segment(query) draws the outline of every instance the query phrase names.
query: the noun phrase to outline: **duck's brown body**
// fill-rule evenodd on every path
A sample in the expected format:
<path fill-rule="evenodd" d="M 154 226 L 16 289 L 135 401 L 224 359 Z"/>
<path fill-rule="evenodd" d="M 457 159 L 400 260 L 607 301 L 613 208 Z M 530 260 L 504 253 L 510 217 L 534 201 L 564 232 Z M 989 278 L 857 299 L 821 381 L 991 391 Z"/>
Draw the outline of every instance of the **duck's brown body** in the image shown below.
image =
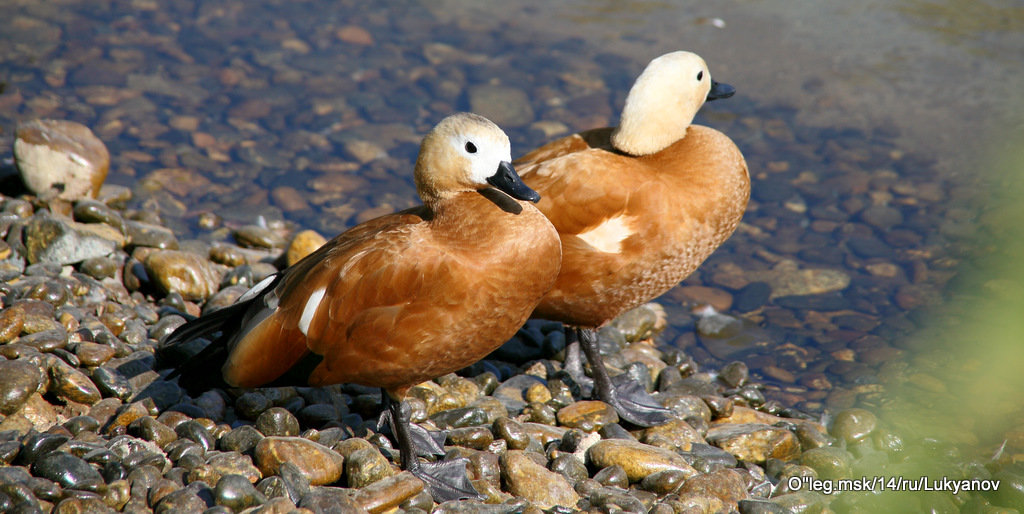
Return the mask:
<path fill-rule="evenodd" d="M 562 269 L 554 287 L 535 309 L 534 316 L 582 327 L 600 327 L 623 312 L 659 296 L 692 273 L 735 230 L 745 210 L 751 189 L 746 163 L 740 151 L 726 135 L 705 126 L 689 126 L 684 137 L 659 152 L 644 156 L 632 156 L 616 151 L 610 143 L 612 128 L 595 129 L 548 143 L 514 162 L 524 181 L 542 195 L 538 207 L 554 225 L 562 241 Z"/>
<path fill-rule="evenodd" d="M 547 292 L 559 270 L 560 252 L 557 235 L 543 215 L 529 203 L 515 200 L 491 189 L 480 192 L 463 192 L 437 203 L 433 210 L 423 206 L 372 220 L 341 234 L 285 272 L 276 288 L 279 307 L 251 330 L 237 337 L 223 371 L 228 384 L 250 388 L 274 381 L 311 353 L 323 358 L 307 377 L 308 385 L 354 383 L 385 388 L 399 399 L 411 385 L 469 366 L 501 345 L 528 317 L 534 305 Z M 303 333 L 300 323 L 309 298 L 322 288 L 326 299 L 318 304 Z"/>
<path fill-rule="evenodd" d="M 488 119 L 469 113 L 457 113 L 442 120 L 424 137 L 413 175 L 424 206 L 370 220 L 339 235 L 303 260 L 255 285 L 234 304 L 182 325 L 163 342 L 158 354 L 164 362 L 186 355 L 175 371 L 181 375 L 180 383 L 192 392 L 225 383 L 231 386 L 361 384 L 384 388 L 388 417 L 400 451 L 402 467 L 421 479 L 437 501 L 480 496 L 469 480 L 463 459 L 421 463 L 416 455 L 444 455 L 445 451 L 433 437 L 411 424 L 410 410 L 400 406 L 410 386 L 460 369 L 482 358 L 507 340 L 524 322 L 557 277 L 561 262 L 560 238 L 549 221 L 531 204 L 540 198 L 524 184 L 511 165 L 509 137 Z M 213 340 L 197 354 L 188 352 L 190 341 L 212 336 Z"/>

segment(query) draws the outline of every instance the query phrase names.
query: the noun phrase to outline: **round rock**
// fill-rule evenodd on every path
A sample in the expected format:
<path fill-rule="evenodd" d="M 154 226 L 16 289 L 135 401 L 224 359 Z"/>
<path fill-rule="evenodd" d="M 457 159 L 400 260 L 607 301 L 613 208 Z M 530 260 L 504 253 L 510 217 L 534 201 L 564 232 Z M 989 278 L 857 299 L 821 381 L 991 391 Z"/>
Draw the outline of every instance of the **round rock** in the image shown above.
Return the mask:
<path fill-rule="evenodd" d="M 654 473 L 671 469 L 678 470 L 690 476 L 696 475 L 697 471 L 688 464 L 683 457 L 673 451 L 644 444 L 636 441 L 620 439 L 606 439 L 596 443 L 587 450 L 586 455 L 587 461 L 595 467 L 602 468 L 618 465 L 624 469 L 631 483 L 637 482 Z"/>
<path fill-rule="evenodd" d="M 220 280 L 209 262 L 197 255 L 186 252 L 171 250 L 161 250 L 153 252 L 146 257 L 144 264 L 147 272 L 157 287 L 165 293 L 178 292 L 187 300 L 193 301 L 206 299 L 218 290 Z"/>
<path fill-rule="evenodd" d="M 300 437 L 265 437 L 256 445 L 254 453 L 256 464 L 265 476 L 276 474 L 283 463 L 293 463 L 309 481 L 313 485 L 321 485 L 333 483 L 340 478 L 344 469 L 344 458 L 336 452 L 324 446 Z"/>
<path fill-rule="evenodd" d="M 103 142 L 96 137 L 89 128 L 79 123 L 65 120 L 38 119 L 22 124 L 18 127 L 14 147 L 15 160 L 23 181 L 30 191 L 40 196 L 54 195 L 65 200 L 73 200 L 86 197 L 96 198 L 107 175 L 110 160 L 109 153 Z"/>
<path fill-rule="evenodd" d="M 31 395 L 37 391 L 42 383 L 44 376 L 39 366 L 25 359 L 9 361 L 0 361 L 0 413 L 7 415 L 14 413 L 25 404 Z"/>
<path fill-rule="evenodd" d="M 508 486 L 508 490 L 514 495 L 524 497 L 536 506 L 546 510 L 556 506 L 571 508 L 575 507 L 579 497 L 563 475 L 546 469 L 522 451 L 516 450 L 509 450 L 500 459 L 503 479 Z"/>

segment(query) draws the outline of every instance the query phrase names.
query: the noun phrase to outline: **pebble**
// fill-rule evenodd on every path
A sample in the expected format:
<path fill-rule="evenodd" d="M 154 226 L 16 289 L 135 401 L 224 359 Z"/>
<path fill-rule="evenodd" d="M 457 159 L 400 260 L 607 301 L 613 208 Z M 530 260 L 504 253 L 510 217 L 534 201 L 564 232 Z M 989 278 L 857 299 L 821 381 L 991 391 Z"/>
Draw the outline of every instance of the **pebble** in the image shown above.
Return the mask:
<path fill-rule="evenodd" d="M 502 477 L 512 494 L 523 497 L 539 508 L 548 509 L 558 506 L 569 508 L 575 507 L 579 497 L 564 476 L 546 469 L 520 450 L 510 450 L 500 457 L 502 472 Z"/>
<path fill-rule="evenodd" d="M 305 230 L 296 234 L 289 243 L 285 254 L 288 267 L 293 265 L 303 258 L 322 246 L 327 242 L 326 238 L 315 231 L 311 230 Z"/>
<path fill-rule="evenodd" d="M 309 492 L 303 495 L 297 506 L 302 509 L 307 509 L 313 512 L 328 512 L 342 514 L 356 514 L 367 511 L 355 503 L 348 492 L 339 488 L 327 487 L 314 487 L 309 490 Z"/>
<path fill-rule="evenodd" d="M 800 457 L 800 463 L 815 470 L 817 476 L 823 479 L 832 480 L 843 478 L 849 478 L 851 474 L 851 463 L 853 459 L 852 455 L 843 449 L 835 447 L 822 447 L 806 450 Z"/>
<path fill-rule="evenodd" d="M 218 441 L 218 449 L 225 451 L 231 451 L 235 452 L 246 453 L 256 447 L 257 443 L 265 436 L 251 425 L 242 425 L 223 435 Z"/>
<path fill-rule="evenodd" d="M 618 465 L 614 465 L 602 469 L 593 476 L 593 479 L 603 485 L 617 487 L 625 489 L 629 487 L 629 479 L 624 469 Z"/>
<path fill-rule="evenodd" d="M 74 489 L 96 490 L 104 484 L 103 477 L 85 461 L 68 453 L 54 451 L 43 456 L 32 464 L 31 469 L 33 474 L 53 481 L 65 488 Z"/>
<path fill-rule="evenodd" d="M 114 252 L 118 245 L 116 241 L 107 237 L 115 238 L 120 236 L 113 229 L 106 233 L 94 226 L 67 221 L 43 215 L 38 215 L 32 217 L 24 229 L 25 247 L 25 256 L 30 264 L 41 263 L 74 264 L 91 258 L 102 257 Z"/>
<path fill-rule="evenodd" d="M 716 497 L 729 505 L 735 505 L 747 496 L 746 482 L 740 472 L 732 469 L 721 469 L 702 474 L 688 478 L 677 491 L 682 496 L 693 494 Z"/>
<path fill-rule="evenodd" d="M 26 186 L 35 194 L 41 196 L 53 195 L 65 200 L 96 197 L 107 175 L 111 157 L 105 145 L 88 127 L 74 121 L 49 119 L 38 119 L 21 124 L 17 127 L 14 151 L 17 167 Z"/>
<path fill-rule="evenodd" d="M 300 431 L 299 423 L 295 416 L 286 409 L 279 407 L 271 407 L 260 414 L 256 421 L 256 429 L 265 436 L 298 436 Z"/>
<path fill-rule="evenodd" d="M 590 432 L 599 430 L 606 425 L 619 422 L 619 417 L 615 410 L 609 405 L 600 401 L 579 401 L 558 410 L 557 415 L 558 423 L 566 427 L 575 428 Z"/>
<path fill-rule="evenodd" d="M 90 405 L 97 403 L 102 397 L 100 392 L 96 385 L 82 372 L 61 360 L 53 358 L 49 360 L 50 391 L 58 396 L 74 402 Z"/>
<path fill-rule="evenodd" d="M 861 441 L 868 437 L 876 427 L 878 422 L 876 415 L 868 410 L 856 408 L 857 409 L 847 409 L 836 414 L 830 430 L 831 435 L 850 444 Z"/>
<path fill-rule="evenodd" d="M 639 438 L 642 443 L 674 451 L 678 450 L 689 451 L 694 443 L 703 443 L 704 439 L 699 432 L 683 419 L 673 419 L 666 423 L 645 429 Z"/>
<path fill-rule="evenodd" d="M 143 416 L 131 422 L 128 426 L 130 432 L 135 433 L 138 437 L 152 442 L 162 449 L 173 441 L 177 440 L 179 436 L 175 430 L 167 426 L 150 416 Z"/>
<path fill-rule="evenodd" d="M 634 342 L 648 339 L 666 327 L 666 315 L 663 308 L 658 303 L 647 303 L 625 312 L 613 320 L 610 326 L 615 328 L 619 331 L 626 342 Z"/>
<path fill-rule="evenodd" d="M 0 311 L 0 344 L 5 344 L 11 342 L 21 334 L 25 321 L 25 314 L 24 310 L 12 307 Z"/>
<path fill-rule="evenodd" d="M 682 456 L 672 451 L 644 444 L 636 441 L 617 439 L 605 439 L 596 443 L 586 451 L 587 463 L 598 468 L 604 468 L 617 465 L 624 469 L 630 482 L 637 482 L 654 473 L 670 469 L 679 471 L 690 476 L 694 475 L 698 472 L 690 466 Z"/>
<path fill-rule="evenodd" d="M 389 462 L 376 448 L 372 447 L 358 449 L 350 452 L 344 452 L 339 449 L 339 453 L 345 457 L 344 466 L 348 486 L 352 488 L 361 488 L 393 475 L 394 473 Z"/>
<path fill-rule="evenodd" d="M 179 247 L 179 242 L 173 232 L 166 228 L 158 225 L 134 220 L 126 220 L 125 225 L 130 245 L 168 250 L 177 250 Z"/>
<path fill-rule="evenodd" d="M 207 298 L 217 291 L 220 280 L 209 262 L 192 253 L 170 250 L 158 250 L 149 254 L 144 261 L 146 271 L 152 279 L 154 283 L 164 294 L 174 292 L 179 293 L 184 299 L 192 301 L 201 300 Z"/>
<path fill-rule="evenodd" d="M 786 461 L 799 457 L 800 451 L 799 443 L 795 435 L 788 430 L 758 423 L 742 423 L 740 424 L 721 424 L 711 427 L 706 435 L 707 441 L 731 453 L 739 460 L 757 463 L 763 463 L 769 458 L 774 458 Z"/>
<path fill-rule="evenodd" d="M 640 487 L 644 490 L 653 492 L 660 496 L 675 493 L 687 479 L 691 474 L 684 471 L 673 469 L 667 469 L 652 473 L 641 480 Z"/>
<path fill-rule="evenodd" d="M 45 378 L 37 365 L 27 360 L 20 359 L 0 362 L 0 414 L 9 415 L 19 410 L 28 400 L 31 395 L 40 389 Z"/>
<path fill-rule="evenodd" d="M 243 510 L 250 507 L 266 503 L 267 499 L 264 495 L 257 491 L 250 480 L 242 475 L 234 474 L 223 474 L 214 489 L 215 504 L 224 506 L 236 512 Z"/>
<path fill-rule="evenodd" d="M 812 295 L 842 290 L 849 286 L 851 278 L 848 274 L 840 270 L 824 268 L 800 268 L 796 261 L 782 260 L 771 271 L 747 272 L 744 277 L 750 282 L 763 282 L 768 284 L 771 289 L 771 298 L 790 296 Z"/>
<path fill-rule="evenodd" d="M 423 481 L 406 471 L 394 475 L 375 482 L 360 489 L 352 495 L 352 501 L 356 506 L 372 513 L 386 512 L 417 496 L 424 491 Z"/>
<path fill-rule="evenodd" d="M 344 470 L 344 458 L 336 452 L 315 442 L 298 437 L 282 437 L 275 436 L 264 438 L 257 443 L 254 450 L 254 461 L 264 476 L 275 475 L 284 462 L 294 464 L 311 485 L 323 485 L 335 482 L 341 477 Z"/>
<path fill-rule="evenodd" d="M 247 225 L 234 230 L 233 235 L 242 248 L 256 248 L 269 249 L 282 248 L 286 245 L 284 239 L 274 231 L 257 225 Z"/>

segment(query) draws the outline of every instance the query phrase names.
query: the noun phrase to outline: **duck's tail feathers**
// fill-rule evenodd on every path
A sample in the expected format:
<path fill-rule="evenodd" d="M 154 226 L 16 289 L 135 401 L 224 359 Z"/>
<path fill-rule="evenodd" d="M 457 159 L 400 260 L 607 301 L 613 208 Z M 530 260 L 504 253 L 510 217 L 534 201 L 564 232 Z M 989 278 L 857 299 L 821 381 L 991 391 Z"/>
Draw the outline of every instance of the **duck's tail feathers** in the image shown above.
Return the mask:
<path fill-rule="evenodd" d="M 251 300 L 231 305 L 187 322 L 165 338 L 156 351 L 156 365 L 157 369 L 174 368 L 166 378 L 169 379 L 180 376 L 179 385 L 186 389 L 191 396 L 216 387 L 228 387 L 222 377 L 221 369 L 228 356 L 230 339 L 239 329 L 245 313 L 250 306 Z"/>

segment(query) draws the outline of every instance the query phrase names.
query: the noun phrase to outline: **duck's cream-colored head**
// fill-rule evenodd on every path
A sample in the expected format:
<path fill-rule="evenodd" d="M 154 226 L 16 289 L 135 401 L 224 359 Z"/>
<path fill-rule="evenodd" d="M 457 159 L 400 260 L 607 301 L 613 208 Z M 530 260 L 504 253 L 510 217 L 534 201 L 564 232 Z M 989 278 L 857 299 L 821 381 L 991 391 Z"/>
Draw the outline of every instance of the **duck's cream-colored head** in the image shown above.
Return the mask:
<path fill-rule="evenodd" d="M 707 101 L 731 96 L 735 90 L 730 86 L 712 81 L 706 62 L 699 56 L 691 52 L 677 51 L 653 59 L 636 80 L 626 99 L 619 125 L 613 133 L 611 141 L 615 148 L 625 153 L 638 156 L 656 153 L 682 138 L 700 107 Z"/>
<path fill-rule="evenodd" d="M 461 192 L 478 190 L 493 187 L 519 200 L 538 201 L 539 195 L 523 183 L 511 164 L 510 142 L 507 136 L 496 124 L 481 116 L 471 113 L 458 113 L 447 117 L 437 124 L 423 139 L 415 169 L 415 181 L 419 196 L 428 205 Z"/>

